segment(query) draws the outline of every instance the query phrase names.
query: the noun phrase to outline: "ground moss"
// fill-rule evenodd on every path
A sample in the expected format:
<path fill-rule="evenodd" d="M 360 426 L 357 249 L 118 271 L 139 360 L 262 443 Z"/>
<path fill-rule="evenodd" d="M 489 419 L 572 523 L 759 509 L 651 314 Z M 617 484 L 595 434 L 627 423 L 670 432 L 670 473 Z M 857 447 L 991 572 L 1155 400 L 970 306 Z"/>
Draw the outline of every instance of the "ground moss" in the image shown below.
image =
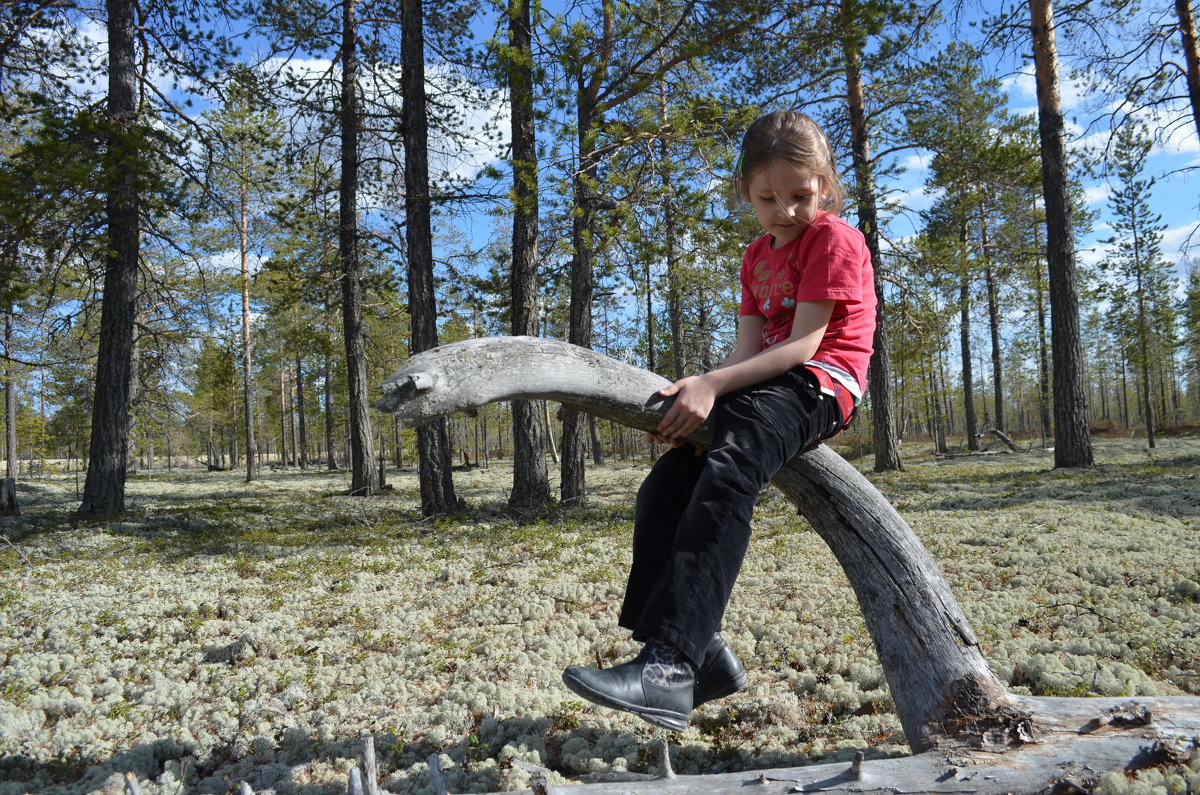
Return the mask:
<path fill-rule="evenodd" d="M 73 479 L 42 481 L 22 499 L 24 514 L 0 522 L 0 629 L 0 792 L 91 792 L 113 771 L 134 771 L 148 795 L 245 779 L 258 789 L 310 793 L 344 791 L 344 774 L 366 732 L 375 734 L 386 787 L 427 787 L 429 753 L 442 753 L 448 780 L 461 790 L 527 786 L 528 775 L 510 766 L 514 758 L 551 767 L 556 777 L 613 772 L 654 772 L 653 730 L 635 718 L 580 703 L 558 682 L 562 667 L 573 662 L 620 662 L 638 648 L 615 624 L 629 558 L 633 498 L 646 463 L 614 462 L 588 473 L 596 493 L 587 508 L 516 512 L 505 506 L 511 473 L 501 467 L 455 474 L 467 507 L 458 515 L 425 521 L 418 513 L 414 474 L 388 474 L 396 490 L 369 500 L 345 498 L 344 474 L 275 472 L 248 486 L 239 473 L 156 473 L 129 481 L 131 512 L 121 519 L 87 523 L 74 517 Z M 906 472 L 868 474 L 928 545 L 971 621 L 998 676 L 1017 691 L 1062 695 L 1200 692 L 1200 539 L 1200 497 L 1195 488 L 1200 441 L 1170 438 L 1152 454 L 1128 441 L 1097 440 L 1097 468 L 1056 472 L 1049 452 L 943 459 L 906 447 Z M 832 554 L 782 495 L 769 489 L 758 504 L 750 553 L 726 618 L 725 635 L 747 665 L 751 685 L 736 697 L 704 706 L 678 745 L 681 772 L 707 772 L 846 758 L 860 747 L 873 757 L 903 753 L 906 747 L 852 591 Z"/>

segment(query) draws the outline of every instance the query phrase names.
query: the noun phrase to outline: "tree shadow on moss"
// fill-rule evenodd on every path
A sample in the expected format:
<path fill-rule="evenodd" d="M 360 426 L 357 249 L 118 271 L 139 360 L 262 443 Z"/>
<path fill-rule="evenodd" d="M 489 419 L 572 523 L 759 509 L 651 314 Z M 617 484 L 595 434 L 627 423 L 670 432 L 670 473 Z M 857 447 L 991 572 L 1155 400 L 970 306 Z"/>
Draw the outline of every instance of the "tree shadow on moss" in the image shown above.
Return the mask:
<path fill-rule="evenodd" d="M 1200 470 L 1200 456 L 1187 453 L 1139 462 L 1102 463 L 1088 470 L 1063 470 L 1023 468 L 1015 471 L 992 471 L 985 478 L 977 471 L 956 475 L 948 468 L 939 470 L 930 480 L 930 488 L 936 492 L 924 500 L 908 491 L 894 495 L 902 510 L 957 511 L 1010 509 L 1037 503 L 1080 505 L 1103 508 L 1137 517 L 1166 516 L 1182 519 L 1200 517 L 1200 492 L 1196 478 Z M 901 478 L 894 486 L 904 488 L 904 482 Z"/>

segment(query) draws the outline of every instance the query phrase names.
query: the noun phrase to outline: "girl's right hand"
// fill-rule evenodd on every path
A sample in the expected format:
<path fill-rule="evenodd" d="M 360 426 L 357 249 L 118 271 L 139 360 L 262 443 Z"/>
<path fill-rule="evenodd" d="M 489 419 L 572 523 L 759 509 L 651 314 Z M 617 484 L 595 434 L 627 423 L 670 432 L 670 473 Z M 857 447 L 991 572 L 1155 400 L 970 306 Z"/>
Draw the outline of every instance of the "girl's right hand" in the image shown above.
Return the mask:
<path fill-rule="evenodd" d="M 718 394 L 711 381 L 704 376 L 689 376 L 659 390 L 658 394 L 663 397 L 675 396 L 675 400 L 653 432 L 647 433 L 647 440 L 678 446 L 685 443 L 686 437 L 697 430 L 707 418 L 712 409 Z"/>

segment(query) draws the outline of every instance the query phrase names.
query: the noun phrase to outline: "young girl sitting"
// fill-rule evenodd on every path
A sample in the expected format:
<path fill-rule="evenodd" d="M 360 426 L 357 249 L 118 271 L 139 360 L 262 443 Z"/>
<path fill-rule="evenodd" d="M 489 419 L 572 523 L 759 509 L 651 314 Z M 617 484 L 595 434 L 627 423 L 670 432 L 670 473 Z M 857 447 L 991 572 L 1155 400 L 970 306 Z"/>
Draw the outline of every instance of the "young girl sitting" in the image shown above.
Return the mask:
<path fill-rule="evenodd" d="M 716 371 L 681 379 L 658 393 L 675 399 L 650 438 L 673 446 L 656 463 L 637 494 L 632 564 L 619 623 L 646 645 L 632 661 L 602 670 L 570 665 L 562 676 L 568 688 L 594 703 L 635 714 L 658 726 L 682 732 L 694 707 L 740 690 L 747 682 L 743 668 L 718 631 L 749 543 L 751 514 L 760 491 L 792 457 L 846 427 L 862 394 L 872 348 L 876 303 L 871 262 L 863 235 L 836 215 L 844 198 L 829 143 L 816 122 L 800 112 L 778 111 L 757 119 L 745 133 L 735 175 L 737 192 L 749 203 L 766 233 L 748 246 L 741 270 L 742 295 L 735 350 Z M 704 454 L 684 441 L 712 415 L 712 448 Z"/>

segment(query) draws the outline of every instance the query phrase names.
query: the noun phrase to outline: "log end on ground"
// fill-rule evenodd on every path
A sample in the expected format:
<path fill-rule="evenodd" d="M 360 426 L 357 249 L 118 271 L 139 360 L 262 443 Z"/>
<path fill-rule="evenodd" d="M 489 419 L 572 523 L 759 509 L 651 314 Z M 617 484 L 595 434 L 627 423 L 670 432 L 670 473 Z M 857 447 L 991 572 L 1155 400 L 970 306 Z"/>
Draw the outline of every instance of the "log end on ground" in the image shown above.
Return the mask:
<path fill-rule="evenodd" d="M 1034 726 L 1031 712 L 1017 704 L 995 678 L 968 674 L 949 685 L 944 701 L 920 730 L 921 744 L 917 751 L 936 747 L 942 749 L 970 747 L 996 752 L 1018 747 L 1034 741 Z"/>
<path fill-rule="evenodd" d="M 908 757 L 817 764 L 809 766 L 705 775 L 680 775 L 670 780 L 661 778 L 640 782 L 603 783 L 553 787 L 553 793 L 588 795 L 628 795 L 635 793 L 674 795 L 778 795 L 801 792 L 842 793 L 966 793 L 996 795 L 1003 793 L 1090 792 L 1105 773 L 1131 774 L 1147 768 L 1185 766 L 1196 753 L 1200 729 L 1200 698 L 1045 698 L 1010 696 L 1006 707 L 1016 715 L 1027 715 L 1037 728 L 1030 740 L 1003 748 L 939 747 Z M 1081 731 L 1099 718 L 1104 725 L 1096 730 Z"/>

